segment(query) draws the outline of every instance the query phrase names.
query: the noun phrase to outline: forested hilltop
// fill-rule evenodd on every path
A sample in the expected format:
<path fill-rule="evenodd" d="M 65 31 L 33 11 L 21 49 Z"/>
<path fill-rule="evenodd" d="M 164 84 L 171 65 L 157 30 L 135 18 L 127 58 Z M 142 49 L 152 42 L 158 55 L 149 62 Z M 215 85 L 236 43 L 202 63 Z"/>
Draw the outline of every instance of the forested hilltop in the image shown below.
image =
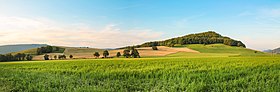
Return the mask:
<path fill-rule="evenodd" d="M 137 45 L 136 47 L 142 47 L 159 46 L 167 46 L 172 47 L 178 44 L 180 45 L 193 44 L 223 44 L 231 46 L 244 47 L 246 48 L 245 44 L 244 44 L 240 41 L 235 40 L 228 37 L 223 36 L 217 33 L 212 31 L 208 31 L 208 32 L 199 33 L 195 34 L 191 34 L 184 36 L 170 39 L 162 41 L 160 41 L 148 42 L 141 45 Z"/>

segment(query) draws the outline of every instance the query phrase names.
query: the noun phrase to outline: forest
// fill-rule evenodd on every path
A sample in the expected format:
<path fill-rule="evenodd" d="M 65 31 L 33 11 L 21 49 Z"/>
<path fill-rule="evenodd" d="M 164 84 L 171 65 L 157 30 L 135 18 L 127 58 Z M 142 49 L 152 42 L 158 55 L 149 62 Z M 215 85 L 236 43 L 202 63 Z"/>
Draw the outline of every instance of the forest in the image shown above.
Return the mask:
<path fill-rule="evenodd" d="M 172 47 L 179 44 L 179 45 L 196 44 L 206 44 L 204 45 L 211 44 L 223 44 L 231 46 L 243 47 L 246 48 L 245 44 L 240 41 L 232 39 L 228 37 L 223 36 L 217 33 L 212 31 L 208 31 L 208 32 L 199 33 L 195 34 L 191 34 L 180 37 L 168 39 L 169 40 L 160 41 L 148 42 L 140 45 L 134 46 L 137 47 L 144 47 L 161 46 L 167 46 Z"/>

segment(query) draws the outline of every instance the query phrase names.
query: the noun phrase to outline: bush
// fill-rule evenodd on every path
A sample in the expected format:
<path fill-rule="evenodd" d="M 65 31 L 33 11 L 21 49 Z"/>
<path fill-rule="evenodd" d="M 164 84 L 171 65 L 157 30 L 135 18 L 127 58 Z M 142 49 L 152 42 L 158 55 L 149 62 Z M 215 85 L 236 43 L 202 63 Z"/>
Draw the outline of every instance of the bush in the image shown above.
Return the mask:
<path fill-rule="evenodd" d="M 157 46 L 152 46 L 153 51 L 154 50 L 158 50 Z"/>

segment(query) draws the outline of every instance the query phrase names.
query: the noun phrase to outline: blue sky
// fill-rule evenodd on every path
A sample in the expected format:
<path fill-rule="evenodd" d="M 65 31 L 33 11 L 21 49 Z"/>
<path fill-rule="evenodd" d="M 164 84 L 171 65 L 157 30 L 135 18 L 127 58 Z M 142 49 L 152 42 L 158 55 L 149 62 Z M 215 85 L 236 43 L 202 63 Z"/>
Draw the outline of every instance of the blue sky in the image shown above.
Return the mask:
<path fill-rule="evenodd" d="M 205 32 L 203 31 L 213 30 L 226 36 L 242 41 L 250 48 L 261 50 L 280 47 L 280 19 L 280 0 L 0 0 L 0 37 L 5 39 L 0 41 L 0 44 L 38 43 L 43 43 L 55 45 L 78 46 L 86 46 L 104 48 L 120 47 L 127 45 L 139 44 L 147 41 L 160 40 L 192 33 Z M 33 35 L 31 37 L 26 35 Z M 25 32 L 30 32 L 29 34 Z"/>

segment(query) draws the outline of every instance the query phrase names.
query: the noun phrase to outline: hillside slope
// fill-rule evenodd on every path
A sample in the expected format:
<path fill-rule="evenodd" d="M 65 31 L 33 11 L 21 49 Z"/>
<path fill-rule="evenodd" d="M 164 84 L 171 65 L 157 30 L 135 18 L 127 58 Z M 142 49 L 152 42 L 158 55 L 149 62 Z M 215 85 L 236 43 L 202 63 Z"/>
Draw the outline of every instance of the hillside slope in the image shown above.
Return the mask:
<path fill-rule="evenodd" d="M 30 49 L 37 48 L 45 46 L 48 46 L 45 44 L 20 44 L 16 45 L 8 45 L 0 46 L 0 54 L 5 54 L 13 52 L 18 52 L 19 51 L 26 50 Z"/>
<path fill-rule="evenodd" d="M 244 48 L 245 47 L 240 47 L 230 46 L 222 44 L 212 44 L 208 45 L 198 44 L 189 44 L 191 45 L 187 45 L 175 46 L 175 48 L 189 48 L 201 52 L 199 53 L 182 53 L 182 52 L 171 55 L 168 56 L 181 56 L 194 57 L 192 56 L 199 57 L 211 56 L 220 57 L 239 56 L 270 56 L 269 54 L 262 52 L 250 49 Z"/>
<path fill-rule="evenodd" d="M 137 45 L 136 47 L 142 47 L 159 46 L 168 46 L 172 47 L 177 44 L 183 45 L 192 44 L 222 44 L 230 46 L 245 47 L 246 47 L 245 44 L 240 41 L 235 40 L 228 37 L 223 36 L 215 32 L 211 31 L 207 32 L 199 33 L 195 34 L 191 34 L 180 37 L 170 39 L 162 41 L 148 42 L 141 45 Z"/>
<path fill-rule="evenodd" d="M 263 52 L 274 53 L 280 54 L 280 48 L 275 48 L 277 49 L 270 50 L 266 50 Z"/>
<path fill-rule="evenodd" d="M 242 54 L 246 54 L 259 53 L 263 53 L 258 51 L 257 51 L 241 47 L 228 46 L 223 44 L 212 44 L 208 45 L 196 44 L 192 44 L 190 45 L 186 45 L 186 47 L 196 50 L 202 53 L 227 53 Z"/>

